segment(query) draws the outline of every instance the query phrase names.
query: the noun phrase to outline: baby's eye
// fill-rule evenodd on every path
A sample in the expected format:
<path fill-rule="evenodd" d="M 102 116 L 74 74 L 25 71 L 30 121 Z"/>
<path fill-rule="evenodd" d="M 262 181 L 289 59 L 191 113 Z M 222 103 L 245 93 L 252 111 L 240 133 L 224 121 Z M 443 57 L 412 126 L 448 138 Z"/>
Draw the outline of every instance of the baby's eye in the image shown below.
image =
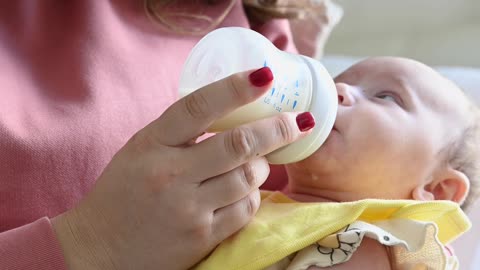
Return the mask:
<path fill-rule="evenodd" d="M 387 92 L 383 92 L 376 94 L 375 97 L 381 99 L 391 101 L 396 103 L 399 104 L 398 98 L 395 94 Z"/>

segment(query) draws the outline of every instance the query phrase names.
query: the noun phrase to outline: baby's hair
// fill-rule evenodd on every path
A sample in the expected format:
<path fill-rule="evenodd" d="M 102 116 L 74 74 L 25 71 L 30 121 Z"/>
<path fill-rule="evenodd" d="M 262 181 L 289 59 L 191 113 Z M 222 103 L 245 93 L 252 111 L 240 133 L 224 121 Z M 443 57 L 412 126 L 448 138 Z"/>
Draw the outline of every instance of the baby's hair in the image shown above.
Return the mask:
<path fill-rule="evenodd" d="M 448 163 L 454 168 L 462 172 L 469 178 L 470 184 L 470 189 L 464 202 L 461 206 L 463 210 L 468 210 L 474 203 L 480 194 L 480 111 L 479 107 L 470 101 L 468 111 L 471 116 L 470 120 L 460 137 L 450 147 L 447 159 Z"/>

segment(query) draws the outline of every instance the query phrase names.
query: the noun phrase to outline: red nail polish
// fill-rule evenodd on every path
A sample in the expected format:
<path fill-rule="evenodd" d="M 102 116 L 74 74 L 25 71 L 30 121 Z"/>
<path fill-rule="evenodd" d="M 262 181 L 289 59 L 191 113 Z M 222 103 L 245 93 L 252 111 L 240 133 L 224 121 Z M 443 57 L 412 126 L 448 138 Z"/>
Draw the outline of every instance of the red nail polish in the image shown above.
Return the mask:
<path fill-rule="evenodd" d="M 315 120 L 313 116 L 310 112 L 305 112 L 300 114 L 296 117 L 296 121 L 300 131 L 304 132 L 309 130 L 313 128 L 315 125 Z"/>
<path fill-rule="evenodd" d="M 263 67 L 253 72 L 249 75 L 249 79 L 252 85 L 259 87 L 265 86 L 273 80 L 273 74 L 270 68 L 268 67 Z"/>

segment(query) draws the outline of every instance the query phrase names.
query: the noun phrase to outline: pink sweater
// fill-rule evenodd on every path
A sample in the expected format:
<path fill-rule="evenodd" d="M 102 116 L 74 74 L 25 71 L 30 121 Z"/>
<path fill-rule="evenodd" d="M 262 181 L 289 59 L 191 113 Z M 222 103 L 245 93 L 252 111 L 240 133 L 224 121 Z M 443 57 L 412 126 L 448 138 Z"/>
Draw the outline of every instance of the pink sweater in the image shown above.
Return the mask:
<path fill-rule="evenodd" d="M 89 190 L 114 153 L 138 130 L 157 117 L 177 98 L 177 83 L 183 62 L 199 37 L 186 37 L 163 32 L 146 17 L 143 7 L 143 0 L 100 1 L 96 0 L 46 1 L 17 0 L 0 2 L 0 269 L 66 269 L 61 250 L 48 219 L 73 207 Z M 280 48 L 295 51 L 286 21 L 275 21 L 257 30 L 267 36 Z M 250 26 L 239 1 L 221 26 Z"/>

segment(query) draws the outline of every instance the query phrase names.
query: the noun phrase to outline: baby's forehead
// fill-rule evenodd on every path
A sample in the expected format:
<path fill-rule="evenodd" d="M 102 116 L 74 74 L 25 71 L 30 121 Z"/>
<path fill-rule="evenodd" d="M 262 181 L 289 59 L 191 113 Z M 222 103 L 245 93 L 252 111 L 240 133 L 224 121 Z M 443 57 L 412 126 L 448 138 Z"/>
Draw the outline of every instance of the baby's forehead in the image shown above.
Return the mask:
<path fill-rule="evenodd" d="M 360 62 L 354 65 L 341 74 L 336 79 L 337 82 L 355 83 L 363 83 L 370 84 L 373 82 L 380 84 L 379 86 L 386 88 L 393 87 L 399 87 L 406 88 L 416 97 L 420 104 L 443 111 L 459 107 L 463 103 L 467 101 L 462 90 L 452 82 L 441 75 L 433 69 L 428 66 L 414 60 L 396 57 L 375 57 Z"/>
<path fill-rule="evenodd" d="M 421 111 L 429 111 L 429 114 L 446 121 L 453 121 L 462 126 L 461 119 L 467 117 L 468 110 L 466 109 L 469 102 L 462 90 L 452 82 L 441 75 L 437 71 L 422 63 L 409 59 L 394 57 L 377 57 L 362 61 L 348 69 L 337 77 L 335 81 L 351 84 L 355 84 L 371 86 L 383 91 L 402 88 L 412 95 L 415 105 L 415 109 Z"/>

